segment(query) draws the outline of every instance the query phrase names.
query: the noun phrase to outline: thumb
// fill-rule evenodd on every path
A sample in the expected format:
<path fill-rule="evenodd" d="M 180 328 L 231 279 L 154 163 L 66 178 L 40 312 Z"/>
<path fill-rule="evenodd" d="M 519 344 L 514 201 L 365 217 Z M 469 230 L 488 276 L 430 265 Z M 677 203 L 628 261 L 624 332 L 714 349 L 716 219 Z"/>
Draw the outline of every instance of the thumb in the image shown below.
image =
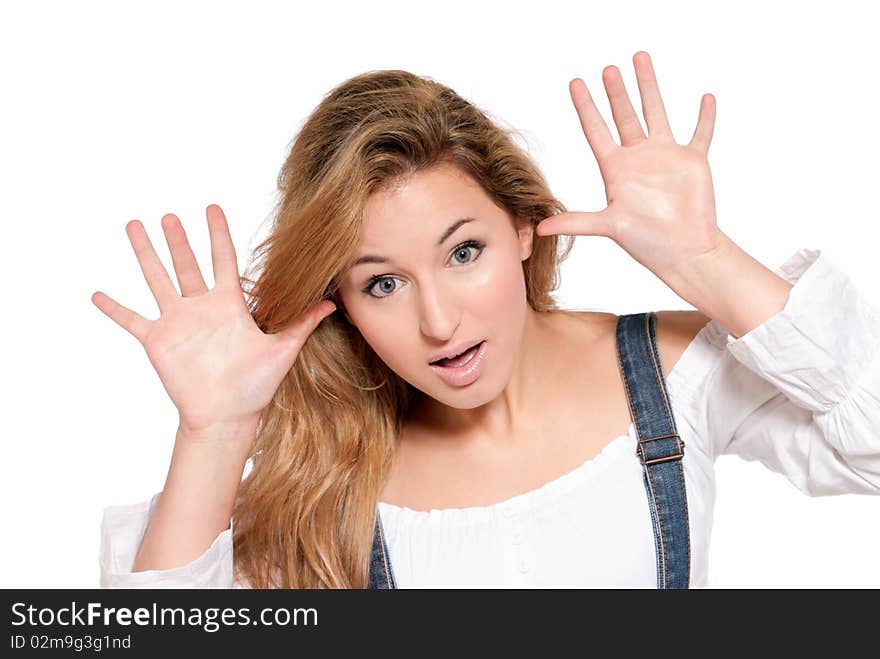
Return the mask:
<path fill-rule="evenodd" d="M 310 335 L 323 320 L 336 310 L 336 305 L 332 301 L 323 299 L 305 312 L 287 326 L 275 334 L 276 340 L 283 350 L 292 350 L 298 355 L 299 351 Z"/>
<path fill-rule="evenodd" d="M 540 236 L 559 234 L 576 235 L 589 235 L 610 237 L 610 219 L 607 210 L 592 212 L 561 212 L 544 219 L 536 225 L 535 233 Z"/>

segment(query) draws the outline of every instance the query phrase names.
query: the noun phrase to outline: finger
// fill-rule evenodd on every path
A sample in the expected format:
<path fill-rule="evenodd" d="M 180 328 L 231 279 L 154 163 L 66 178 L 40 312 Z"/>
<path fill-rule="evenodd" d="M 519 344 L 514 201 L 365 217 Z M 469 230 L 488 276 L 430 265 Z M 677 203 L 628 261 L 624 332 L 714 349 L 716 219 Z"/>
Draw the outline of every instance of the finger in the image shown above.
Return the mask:
<path fill-rule="evenodd" d="M 241 287 L 236 254 L 225 215 L 221 208 L 215 204 L 209 204 L 206 209 L 212 252 L 215 286 Z"/>
<path fill-rule="evenodd" d="M 561 212 L 543 220 L 536 225 L 535 232 L 540 236 L 557 234 L 574 235 L 589 235 L 611 237 L 610 217 L 607 211 L 593 212 Z"/>
<path fill-rule="evenodd" d="M 323 299 L 318 303 L 314 305 L 286 327 L 277 333 L 272 335 L 280 345 L 284 348 L 298 352 L 311 334 L 322 321 L 336 310 L 336 304 L 329 300 Z"/>
<path fill-rule="evenodd" d="M 120 326 L 131 334 L 142 343 L 149 331 L 151 322 L 135 312 L 116 302 L 104 293 L 97 291 L 90 297 L 94 305 L 106 315 Z"/>
<path fill-rule="evenodd" d="M 667 136 L 671 137 L 672 133 L 669 124 L 651 60 L 647 52 L 639 51 L 633 57 L 636 76 L 642 102 L 642 108 L 649 135 Z"/>
<path fill-rule="evenodd" d="M 161 262 L 152 245 L 141 222 L 137 220 L 131 220 L 126 226 L 127 233 L 147 283 L 155 298 L 161 311 L 169 306 L 178 295 L 177 291 L 164 266 Z"/>
<path fill-rule="evenodd" d="M 177 216 L 169 213 L 162 217 L 161 222 L 170 251 L 174 268 L 179 282 L 181 295 L 185 297 L 195 296 L 208 292 L 208 288 L 201 273 L 182 224 Z"/>
<path fill-rule="evenodd" d="M 689 145 L 699 149 L 704 155 L 707 154 L 711 141 L 713 133 L 716 113 L 716 104 L 714 95 L 710 94 L 704 94 L 701 100 L 698 122 L 693 136 Z"/>
<path fill-rule="evenodd" d="M 605 159 L 617 146 L 607 125 L 595 105 L 585 82 L 579 77 L 570 82 L 569 88 L 572 100 L 576 108 L 583 131 L 594 155 L 601 168 Z"/>
<path fill-rule="evenodd" d="M 645 140 L 646 136 L 628 95 L 618 67 L 612 65 L 603 70 L 603 82 L 610 102 L 612 113 L 620 138 L 622 146 L 631 146 Z"/>

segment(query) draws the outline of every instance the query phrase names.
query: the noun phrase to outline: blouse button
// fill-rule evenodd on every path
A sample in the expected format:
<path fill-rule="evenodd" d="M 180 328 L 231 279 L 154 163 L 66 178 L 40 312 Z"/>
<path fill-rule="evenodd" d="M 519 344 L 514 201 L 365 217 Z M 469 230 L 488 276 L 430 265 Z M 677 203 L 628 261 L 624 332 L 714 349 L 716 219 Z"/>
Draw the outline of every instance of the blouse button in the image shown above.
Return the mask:
<path fill-rule="evenodd" d="M 529 569 L 525 559 L 522 559 L 519 564 L 519 571 L 522 573 L 526 573 Z"/>
<path fill-rule="evenodd" d="M 520 532 L 519 531 L 515 531 L 512 540 L 513 544 L 520 544 L 522 540 L 522 536 Z"/>

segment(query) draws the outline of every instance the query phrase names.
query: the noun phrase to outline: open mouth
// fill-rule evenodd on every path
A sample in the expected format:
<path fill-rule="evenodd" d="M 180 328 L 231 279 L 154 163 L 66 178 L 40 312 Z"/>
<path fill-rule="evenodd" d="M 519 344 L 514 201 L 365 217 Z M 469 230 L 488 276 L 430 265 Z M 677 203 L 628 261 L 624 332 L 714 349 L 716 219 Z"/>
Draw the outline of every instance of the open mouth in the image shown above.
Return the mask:
<path fill-rule="evenodd" d="M 484 341 L 480 341 L 458 355 L 448 358 L 441 359 L 430 363 L 432 365 L 455 368 L 465 366 L 477 354 Z"/>

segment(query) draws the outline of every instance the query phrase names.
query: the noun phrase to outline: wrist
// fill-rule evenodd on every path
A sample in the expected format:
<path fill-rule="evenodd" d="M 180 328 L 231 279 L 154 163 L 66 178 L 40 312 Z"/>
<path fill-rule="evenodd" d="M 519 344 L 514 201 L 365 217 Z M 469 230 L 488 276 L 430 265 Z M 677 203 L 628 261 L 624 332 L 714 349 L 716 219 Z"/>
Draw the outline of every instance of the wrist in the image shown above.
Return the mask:
<path fill-rule="evenodd" d="M 714 296 L 719 284 L 737 269 L 738 247 L 730 238 L 719 229 L 717 233 L 718 238 L 717 246 L 707 252 L 680 262 L 665 280 L 681 297 L 699 308 L 698 303 L 703 304 Z"/>
<path fill-rule="evenodd" d="M 256 434 L 257 422 L 239 424 L 225 424 L 195 432 L 180 426 L 176 434 L 171 467 L 173 471 L 206 473 L 222 480 L 233 475 L 240 480 L 242 471 L 252 449 Z"/>
<path fill-rule="evenodd" d="M 255 436 L 259 421 L 259 416 L 250 419 L 222 422 L 199 428 L 191 428 L 180 420 L 176 435 L 178 441 L 194 445 L 206 445 L 210 446 L 225 445 L 238 445 L 252 441 Z"/>
<path fill-rule="evenodd" d="M 723 234 L 722 240 L 718 248 L 690 262 L 676 272 L 668 282 L 676 293 L 702 313 L 728 329 L 735 338 L 741 337 L 784 308 L 792 285 L 743 250 L 727 236 Z"/>

